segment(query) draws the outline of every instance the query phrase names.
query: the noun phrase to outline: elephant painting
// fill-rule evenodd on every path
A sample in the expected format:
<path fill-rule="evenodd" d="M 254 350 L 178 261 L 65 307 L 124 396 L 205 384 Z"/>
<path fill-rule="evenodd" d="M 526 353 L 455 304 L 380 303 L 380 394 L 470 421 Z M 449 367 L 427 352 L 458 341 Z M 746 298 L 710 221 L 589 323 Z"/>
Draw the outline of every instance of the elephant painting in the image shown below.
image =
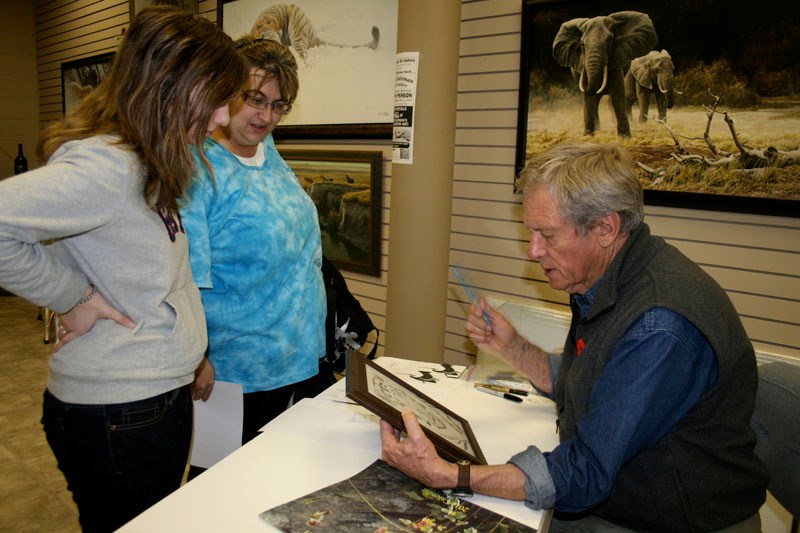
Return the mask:
<path fill-rule="evenodd" d="M 617 133 L 622 136 L 630 136 L 630 128 L 625 105 L 624 75 L 633 59 L 651 51 L 657 42 L 657 35 L 650 17 L 646 14 L 633 11 L 625 11 L 592 18 L 575 18 L 562 24 L 553 42 L 553 56 L 560 65 L 570 68 L 584 96 L 584 132 L 591 136 L 599 127 L 598 104 L 603 95 L 608 93 L 617 122 Z"/>
<path fill-rule="evenodd" d="M 632 105 L 638 98 L 639 108 L 639 122 L 643 123 L 647 121 L 651 94 L 655 97 L 659 120 L 666 120 L 667 109 L 673 108 L 673 76 L 674 66 L 670 55 L 665 49 L 660 52 L 652 51 L 647 55 L 634 59 L 631 63 L 630 69 L 625 76 L 626 109 L 629 120 L 632 116 Z"/>

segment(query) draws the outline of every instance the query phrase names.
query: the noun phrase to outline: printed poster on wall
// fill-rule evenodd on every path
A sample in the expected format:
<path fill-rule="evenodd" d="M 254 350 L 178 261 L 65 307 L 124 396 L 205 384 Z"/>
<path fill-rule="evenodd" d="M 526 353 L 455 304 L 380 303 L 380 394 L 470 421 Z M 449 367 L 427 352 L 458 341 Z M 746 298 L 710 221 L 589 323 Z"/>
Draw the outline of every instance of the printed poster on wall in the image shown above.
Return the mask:
<path fill-rule="evenodd" d="M 414 135 L 413 122 L 419 59 L 419 52 L 406 52 L 397 54 L 395 68 L 394 118 L 393 125 L 393 154 L 392 163 L 407 164 L 413 164 L 413 139 Z"/>

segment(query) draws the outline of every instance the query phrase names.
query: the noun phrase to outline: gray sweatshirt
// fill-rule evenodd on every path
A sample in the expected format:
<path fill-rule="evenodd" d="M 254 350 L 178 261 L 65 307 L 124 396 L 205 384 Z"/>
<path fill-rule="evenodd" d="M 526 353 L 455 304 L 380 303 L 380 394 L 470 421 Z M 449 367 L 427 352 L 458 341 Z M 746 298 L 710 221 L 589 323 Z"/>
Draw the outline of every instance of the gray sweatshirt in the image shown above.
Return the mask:
<path fill-rule="evenodd" d="M 65 313 L 78 302 L 92 282 L 108 303 L 137 323 L 133 330 L 106 319 L 97 322 L 92 330 L 67 344 L 51 357 L 48 390 L 63 402 L 86 404 L 103 404 L 127 402 L 147 398 L 190 383 L 206 349 L 207 335 L 201 300 L 190 270 L 187 239 L 179 217 L 149 209 L 143 197 L 144 171 L 135 153 L 113 143 L 114 137 L 102 136 L 67 143 L 58 149 L 46 166 L 0 182 L 0 286 L 38 305 Z"/>

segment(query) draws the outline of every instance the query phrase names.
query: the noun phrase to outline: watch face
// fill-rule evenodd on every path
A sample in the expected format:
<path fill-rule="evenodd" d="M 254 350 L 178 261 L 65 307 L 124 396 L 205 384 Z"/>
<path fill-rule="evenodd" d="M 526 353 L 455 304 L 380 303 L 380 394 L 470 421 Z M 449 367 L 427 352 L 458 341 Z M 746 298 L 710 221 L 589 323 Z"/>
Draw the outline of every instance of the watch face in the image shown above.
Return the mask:
<path fill-rule="evenodd" d="M 474 493 L 472 489 L 465 487 L 456 487 L 450 491 L 452 495 L 461 498 L 468 498 L 474 496 Z"/>

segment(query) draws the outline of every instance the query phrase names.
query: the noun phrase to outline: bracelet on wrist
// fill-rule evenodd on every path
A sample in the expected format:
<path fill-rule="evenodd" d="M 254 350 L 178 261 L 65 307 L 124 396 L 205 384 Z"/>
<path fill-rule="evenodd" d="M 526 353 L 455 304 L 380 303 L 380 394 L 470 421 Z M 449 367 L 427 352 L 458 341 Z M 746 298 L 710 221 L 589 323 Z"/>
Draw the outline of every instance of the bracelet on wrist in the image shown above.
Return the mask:
<path fill-rule="evenodd" d="M 78 301 L 76 305 L 79 305 L 84 304 L 88 302 L 96 295 L 98 290 L 96 286 L 94 284 L 90 284 L 91 289 L 89 293 L 85 295 Z"/>

